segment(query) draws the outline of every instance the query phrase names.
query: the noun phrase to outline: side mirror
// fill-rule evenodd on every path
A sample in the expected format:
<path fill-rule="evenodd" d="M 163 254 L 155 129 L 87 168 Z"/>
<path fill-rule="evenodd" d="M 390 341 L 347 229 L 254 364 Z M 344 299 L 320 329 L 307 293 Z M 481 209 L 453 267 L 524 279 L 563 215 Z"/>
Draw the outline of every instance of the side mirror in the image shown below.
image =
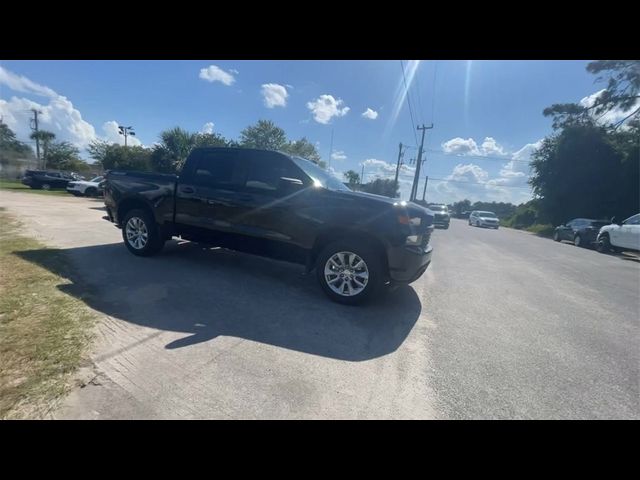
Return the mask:
<path fill-rule="evenodd" d="M 281 191 L 287 192 L 291 192 L 302 189 L 304 185 L 303 184 L 302 180 L 295 178 L 281 177 L 279 183 L 279 187 Z"/>

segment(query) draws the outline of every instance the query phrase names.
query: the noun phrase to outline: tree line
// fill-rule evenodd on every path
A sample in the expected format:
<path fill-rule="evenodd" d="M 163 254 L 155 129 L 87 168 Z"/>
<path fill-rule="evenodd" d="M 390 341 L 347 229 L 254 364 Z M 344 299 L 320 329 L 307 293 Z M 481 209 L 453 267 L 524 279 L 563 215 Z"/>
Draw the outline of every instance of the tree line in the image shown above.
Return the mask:
<path fill-rule="evenodd" d="M 284 130 L 268 120 L 260 120 L 254 125 L 248 126 L 242 131 L 238 140 L 228 139 L 217 133 L 190 132 L 180 127 L 176 127 L 160 132 L 159 141 L 150 148 L 114 144 L 101 140 L 95 140 L 88 147 L 90 157 L 99 162 L 105 170 L 114 169 L 152 171 L 162 173 L 178 173 L 192 149 L 199 147 L 231 147 L 276 150 L 309 159 L 323 167 L 325 166 L 315 146 L 304 137 L 298 140 L 289 140 Z"/>

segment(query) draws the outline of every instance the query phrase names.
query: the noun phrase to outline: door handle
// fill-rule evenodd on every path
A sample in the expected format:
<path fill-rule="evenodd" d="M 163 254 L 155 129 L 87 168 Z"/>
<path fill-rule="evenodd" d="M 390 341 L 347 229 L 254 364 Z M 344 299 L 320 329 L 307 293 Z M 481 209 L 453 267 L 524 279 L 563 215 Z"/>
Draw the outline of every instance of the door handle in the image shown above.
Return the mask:
<path fill-rule="evenodd" d="M 191 194 L 195 192 L 194 188 L 186 186 L 182 187 L 181 188 L 181 193 Z"/>

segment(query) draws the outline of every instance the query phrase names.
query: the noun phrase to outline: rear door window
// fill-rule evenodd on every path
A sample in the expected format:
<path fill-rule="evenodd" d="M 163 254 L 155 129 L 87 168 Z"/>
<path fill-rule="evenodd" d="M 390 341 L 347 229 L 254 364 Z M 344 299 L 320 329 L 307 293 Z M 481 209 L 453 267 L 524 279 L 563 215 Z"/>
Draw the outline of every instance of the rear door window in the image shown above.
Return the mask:
<path fill-rule="evenodd" d="M 191 174 L 193 182 L 198 185 L 222 189 L 237 189 L 241 187 L 244 182 L 246 174 L 245 162 L 240 158 L 237 151 L 216 151 L 206 152 L 206 151 L 199 154 L 198 158 L 196 158 L 194 168 Z"/>

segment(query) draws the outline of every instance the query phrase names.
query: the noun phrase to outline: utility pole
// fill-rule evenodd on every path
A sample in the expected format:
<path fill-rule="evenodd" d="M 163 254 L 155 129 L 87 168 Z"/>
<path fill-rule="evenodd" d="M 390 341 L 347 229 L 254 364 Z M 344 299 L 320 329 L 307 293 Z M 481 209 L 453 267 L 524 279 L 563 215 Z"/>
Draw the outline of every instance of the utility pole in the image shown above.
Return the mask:
<path fill-rule="evenodd" d="M 362 185 L 364 178 L 364 163 L 362 166 L 360 180 L 360 184 Z"/>
<path fill-rule="evenodd" d="M 422 127 L 418 126 L 417 129 L 422 130 L 422 134 L 421 143 L 419 148 L 415 174 L 411 192 L 410 201 L 414 201 L 417 196 L 417 190 L 420 172 L 422 161 L 422 156 L 424 143 L 424 139 L 426 130 L 434 128 L 432 123 L 429 127 L 425 127 L 423 123 Z"/>
<path fill-rule="evenodd" d="M 35 131 L 36 149 L 38 164 L 39 166 L 40 164 L 40 152 L 39 137 L 38 133 L 39 129 L 38 124 L 38 114 L 39 114 L 43 113 L 35 108 L 30 110 L 34 113 L 34 117 L 32 120 L 33 124 L 34 125 L 30 127 Z"/>
<path fill-rule="evenodd" d="M 135 133 L 132 126 L 125 127 L 123 126 L 118 126 L 119 132 L 119 134 L 123 135 L 125 140 L 124 145 L 126 148 L 127 144 L 127 137 L 130 135 L 135 136 Z"/>
<path fill-rule="evenodd" d="M 425 182 L 424 186 L 422 199 L 424 203 L 425 199 L 426 191 L 428 180 L 429 177 L 427 175 L 425 178 Z"/>
<path fill-rule="evenodd" d="M 401 163 L 401 159 L 403 155 L 402 148 L 403 146 L 401 142 L 399 145 L 399 151 L 395 176 L 395 180 L 394 182 L 396 190 L 398 187 L 398 180 L 399 170 Z"/>

